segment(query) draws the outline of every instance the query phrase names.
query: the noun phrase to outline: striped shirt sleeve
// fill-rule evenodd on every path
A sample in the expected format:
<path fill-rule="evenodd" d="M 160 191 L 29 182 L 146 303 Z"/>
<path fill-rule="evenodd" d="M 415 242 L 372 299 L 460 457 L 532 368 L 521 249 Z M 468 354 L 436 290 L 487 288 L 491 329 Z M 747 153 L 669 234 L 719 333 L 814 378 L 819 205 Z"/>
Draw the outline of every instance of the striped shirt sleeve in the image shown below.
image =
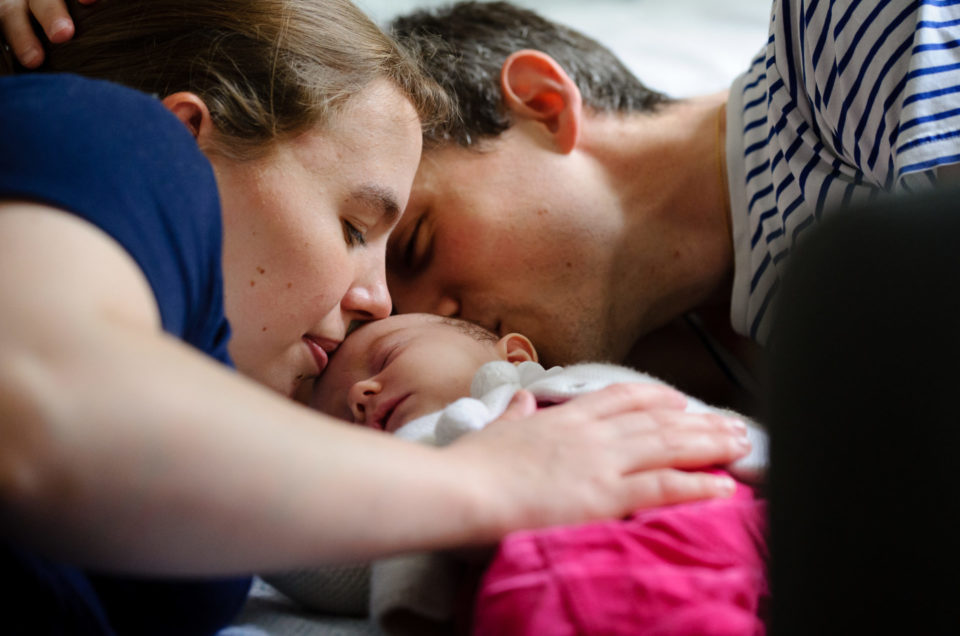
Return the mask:
<path fill-rule="evenodd" d="M 766 339 L 775 296 L 790 253 L 799 238 L 828 211 L 887 192 L 917 190 L 935 183 L 937 167 L 960 162 L 960 0 L 774 0 L 767 44 L 732 86 L 728 107 L 727 152 L 736 257 L 731 316 L 736 330 L 761 342 Z"/>

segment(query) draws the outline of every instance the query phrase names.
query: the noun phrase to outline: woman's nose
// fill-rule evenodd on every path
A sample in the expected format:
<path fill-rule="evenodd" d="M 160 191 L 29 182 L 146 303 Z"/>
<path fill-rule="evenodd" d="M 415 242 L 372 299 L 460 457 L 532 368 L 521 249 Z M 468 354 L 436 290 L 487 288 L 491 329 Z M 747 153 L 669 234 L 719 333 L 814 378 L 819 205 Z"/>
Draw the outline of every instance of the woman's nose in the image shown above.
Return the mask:
<path fill-rule="evenodd" d="M 381 319 L 390 315 L 392 308 L 392 303 L 384 273 L 381 268 L 380 273 L 371 276 L 368 281 L 358 281 L 354 283 L 343 297 L 340 307 L 351 314 L 352 319 L 362 320 Z"/>

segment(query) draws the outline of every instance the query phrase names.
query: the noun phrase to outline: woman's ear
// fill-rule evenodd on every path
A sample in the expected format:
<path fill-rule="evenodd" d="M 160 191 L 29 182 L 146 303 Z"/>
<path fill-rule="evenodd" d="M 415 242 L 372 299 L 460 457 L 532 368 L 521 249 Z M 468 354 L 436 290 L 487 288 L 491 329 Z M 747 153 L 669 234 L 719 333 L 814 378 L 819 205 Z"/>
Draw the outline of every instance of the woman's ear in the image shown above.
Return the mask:
<path fill-rule="evenodd" d="M 539 51 L 525 49 L 515 52 L 508 57 L 501 68 L 501 88 L 506 106 L 514 115 L 543 123 L 552 135 L 559 151 L 566 154 L 574 149 L 579 138 L 582 119 L 582 98 L 579 90 L 574 82 L 553 58 Z"/>
<path fill-rule="evenodd" d="M 496 347 L 498 355 L 504 360 L 516 364 L 527 361 L 538 362 L 538 356 L 534 346 L 528 338 L 518 333 L 511 333 L 504 336 L 497 342 Z"/>
<path fill-rule="evenodd" d="M 214 130 L 213 123 L 207 106 L 199 96 L 190 92 L 176 92 L 162 99 L 163 105 L 175 115 L 187 128 L 196 140 L 200 149 L 209 148 L 212 144 L 212 137 Z"/>

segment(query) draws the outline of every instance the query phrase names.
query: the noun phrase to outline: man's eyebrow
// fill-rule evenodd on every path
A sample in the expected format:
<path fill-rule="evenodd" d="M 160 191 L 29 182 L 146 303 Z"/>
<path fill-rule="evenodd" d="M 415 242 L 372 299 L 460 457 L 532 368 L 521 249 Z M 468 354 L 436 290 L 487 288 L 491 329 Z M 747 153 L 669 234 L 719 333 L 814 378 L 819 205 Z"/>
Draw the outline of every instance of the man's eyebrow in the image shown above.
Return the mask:
<path fill-rule="evenodd" d="M 401 211 L 395 195 L 389 190 L 376 185 L 363 185 L 351 194 L 351 198 L 361 204 L 383 214 L 386 220 L 391 224 L 399 218 Z"/>

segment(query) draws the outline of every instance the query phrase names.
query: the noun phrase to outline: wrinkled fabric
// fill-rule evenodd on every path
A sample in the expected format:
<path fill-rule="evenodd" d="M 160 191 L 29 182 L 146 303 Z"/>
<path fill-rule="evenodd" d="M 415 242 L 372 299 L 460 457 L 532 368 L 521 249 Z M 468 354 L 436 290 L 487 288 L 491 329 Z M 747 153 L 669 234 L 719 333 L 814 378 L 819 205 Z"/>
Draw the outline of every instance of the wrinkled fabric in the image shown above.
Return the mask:
<path fill-rule="evenodd" d="M 664 507 L 635 513 L 628 519 L 516 532 L 506 536 L 482 581 L 475 604 L 474 636 L 648 635 L 653 636 L 763 636 L 770 595 L 766 574 L 766 506 L 749 487 L 741 484 L 732 498 Z"/>

